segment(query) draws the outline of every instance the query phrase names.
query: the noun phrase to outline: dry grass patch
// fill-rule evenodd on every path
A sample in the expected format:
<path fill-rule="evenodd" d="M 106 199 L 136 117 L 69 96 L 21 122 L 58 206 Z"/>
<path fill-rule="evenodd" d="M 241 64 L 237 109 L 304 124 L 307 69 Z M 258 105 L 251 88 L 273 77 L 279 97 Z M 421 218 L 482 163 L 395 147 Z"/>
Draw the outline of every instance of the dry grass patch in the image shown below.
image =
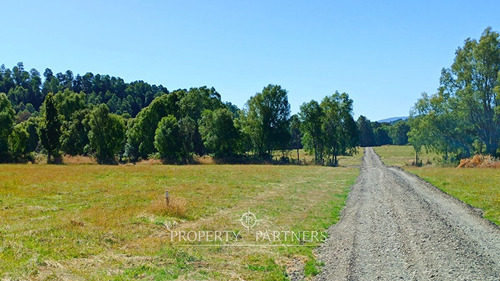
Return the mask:
<path fill-rule="evenodd" d="M 157 215 L 173 217 L 185 219 L 187 217 L 186 212 L 187 214 L 188 205 L 187 201 L 183 198 L 178 197 L 170 198 L 168 204 L 165 197 L 160 196 L 154 200 L 148 210 L 150 212 Z"/>
<path fill-rule="evenodd" d="M 476 155 L 470 158 L 461 159 L 458 168 L 500 168 L 500 161 L 496 161 L 491 155 Z"/>
<path fill-rule="evenodd" d="M 66 164 L 97 164 L 97 162 L 95 158 L 89 156 L 85 156 L 77 155 L 79 156 L 64 155 L 63 158 L 63 163 Z"/>
<path fill-rule="evenodd" d="M 164 163 L 159 159 L 145 159 L 147 160 L 142 160 L 136 163 L 136 165 L 161 165 Z"/>

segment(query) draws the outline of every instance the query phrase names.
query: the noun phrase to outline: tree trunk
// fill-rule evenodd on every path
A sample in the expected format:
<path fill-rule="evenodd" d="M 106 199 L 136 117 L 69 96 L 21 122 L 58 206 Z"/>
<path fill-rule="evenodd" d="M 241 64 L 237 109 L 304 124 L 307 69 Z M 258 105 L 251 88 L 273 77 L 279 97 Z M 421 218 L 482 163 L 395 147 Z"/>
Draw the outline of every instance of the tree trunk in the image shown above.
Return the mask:
<path fill-rule="evenodd" d="M 498 142 L 498 140 L 496 132 L 494 132 L 494 128 L 490 133 L 489 141 L 486 144 L 487 149 L 487 153 L 495 157 L 497 156 Z"/>

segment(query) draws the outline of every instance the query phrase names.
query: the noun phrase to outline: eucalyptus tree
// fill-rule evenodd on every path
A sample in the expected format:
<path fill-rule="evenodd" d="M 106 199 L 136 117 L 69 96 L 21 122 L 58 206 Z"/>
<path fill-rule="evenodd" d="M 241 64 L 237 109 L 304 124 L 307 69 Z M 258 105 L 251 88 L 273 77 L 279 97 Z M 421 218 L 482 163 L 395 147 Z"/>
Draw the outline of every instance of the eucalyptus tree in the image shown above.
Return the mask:
<path fill-rule="evenodd" d="M 255 153 L 260 157 L 271 157 L 273 150 L 282 150 L 287 148 L 290 137 L 289 127 L 290 117 L 290 107 L 288 100 L 287 91 L 280 86 L 270 84 L 263 88 L 262 92 L 257 94 L 249 99 L 246 105 L 246 109 L 243 116 L 245 127 L 245 133 L 249 136 L 254 148 Z"/>

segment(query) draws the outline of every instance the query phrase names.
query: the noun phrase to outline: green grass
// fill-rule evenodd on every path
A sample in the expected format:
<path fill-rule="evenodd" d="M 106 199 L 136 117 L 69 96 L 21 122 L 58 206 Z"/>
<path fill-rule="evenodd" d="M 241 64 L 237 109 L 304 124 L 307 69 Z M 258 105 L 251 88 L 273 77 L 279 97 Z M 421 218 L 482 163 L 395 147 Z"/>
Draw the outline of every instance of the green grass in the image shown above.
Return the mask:
<path fill-rule="evenodd" d="M 409 163 L 414 156 L 412 147 L 408 146 L 384 146 L 374 148 L 375 152 L 379 155 L 384 163 L 388 165 L 394 165 L 403 167 L 404 169 L 421 177 L 446 193 L 457 198 L 466 203 L 483 210 L 484 217 L 500 226 L 500 170 L 491 168 L 474 168 L 470 169 L 446 167 L 440 167 L 432 165 L 418 168 L 416 167 L 405 165 L 405 163 Z M 423 160 L 427 157 L 434 159 L 437 155 L 430 154 L 422 156 Z"/>
<path fill-rule="evenodd" d="M 286 279 L 287 264 L 294 260 L 305 260 L 307 274 L 316 275 L 313 247 L 239 247 L 249 243 L 253 234 L 243 231 L 239 220 L 242 214 L 250 210 L 261 220 L 255 230 L 323 231 L 338 220 L 340 211 L 345 202 L 349 188 L 357 178 L 361 154 L 353 157 L 342 157 L 339 167 L 264 165 L 203 165 L 181 166 L 144 165 L 128 166 L 68 165 L 0 165 L 0 279 L 73 279 L 77 278 L 107 280 L 153 279 L 157 280 L 180 279 L 216 279 L 273 280 Z M 171 240 L 167 224 L 178 230 L 240 230 L 240 239 L 229 246 L 205 247 L 203 242 L 195 242 L 187 246 Z M 171 208 L 166 208 L 164 201 L 164 190 L 169 190 L 171 197 Z M 297 240 L 296 245 L 309 245 Z"/>
<path fill-rule="evenodd" d="M 415 152 L 412 146 L 406 145 L 407 146 L 387 145 L 378 147 L 374 147 L 375 152 L 380 156 L 384 164 L 392 166 L 399 166 L 401 167 L 406 166 L 410 166 L 414 163 L 415 159 Z M 421 160 L 424 166 L 431 164 L 435 164 L 440 157 L 439 155 L 431 152 L 427 153 L 424 148 L 419 156 L 419 160 Z"/>

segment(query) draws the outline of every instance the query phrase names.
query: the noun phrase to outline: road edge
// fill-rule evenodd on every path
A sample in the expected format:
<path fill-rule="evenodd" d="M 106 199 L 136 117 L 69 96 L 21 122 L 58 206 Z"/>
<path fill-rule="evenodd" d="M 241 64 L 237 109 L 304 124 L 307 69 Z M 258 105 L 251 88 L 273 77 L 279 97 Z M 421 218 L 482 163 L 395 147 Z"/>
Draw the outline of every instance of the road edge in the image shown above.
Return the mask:
<path fill-rule="evenodd" d="M 447 197 L 451 198 L 453 200 L 457 203 L 465 207 L 469 212 L 471 214 L 479 218 L 484 222 L 497 229 L 500 230 L 500 226 L 491 221 L 484 217 L 484 210 L 478 207 L 476 207 L 468 203 L 461 200 L 460 199 L 449 194 L 443 190 L 427 181 L 418 175 L 405 170 L 405 169 L 400 166 L 389 165 L 385 164 L 381 156 L 373 149 L 374 153 L 378 156 L 383 165 L 387 167 L 390 172 L 392 168 L 400 171 L 418 180 L 424 184 L 428 188 L 436 191 Z"/>

